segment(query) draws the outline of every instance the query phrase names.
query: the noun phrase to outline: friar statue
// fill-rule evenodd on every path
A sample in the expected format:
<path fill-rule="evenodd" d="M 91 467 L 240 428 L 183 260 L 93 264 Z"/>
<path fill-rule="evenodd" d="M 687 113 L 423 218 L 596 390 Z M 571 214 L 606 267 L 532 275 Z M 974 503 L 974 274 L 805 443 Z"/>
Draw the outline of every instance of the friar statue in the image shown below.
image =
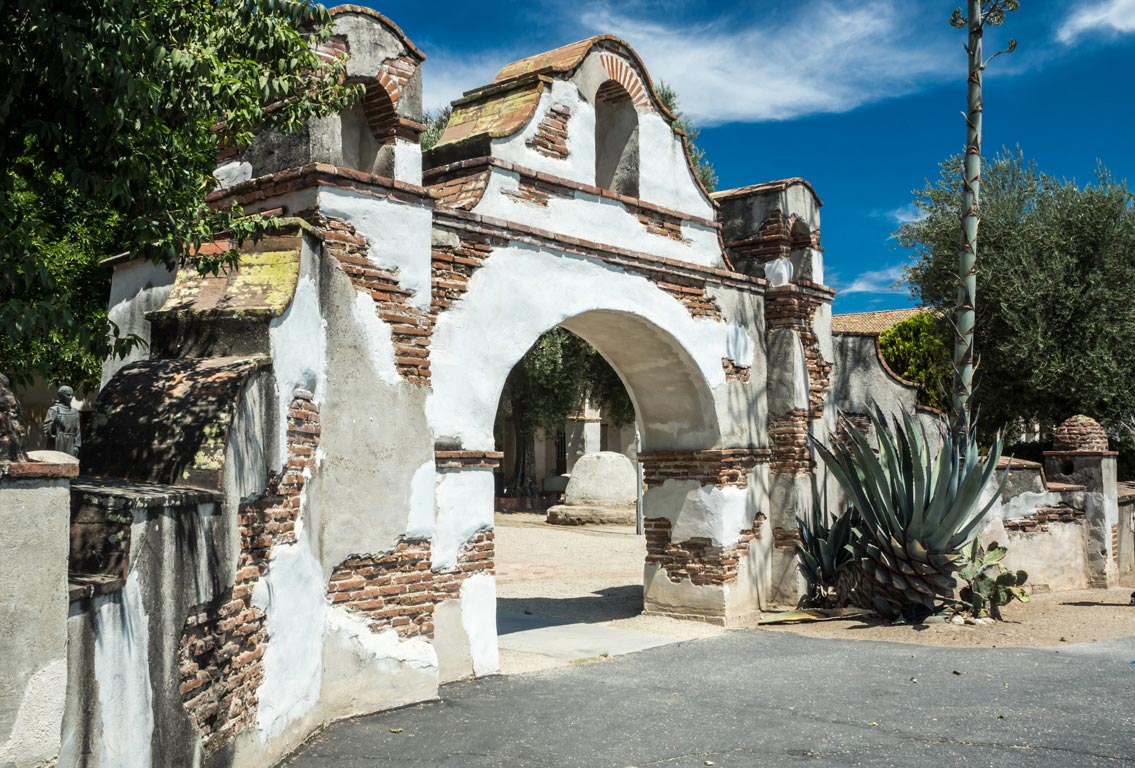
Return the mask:
<path fill-rule="evenodd" d="M 44 434 L 53 442 L 53 449 L 77 457 L 81 446 L 80 412 L 71 406 L 74 393 L 70 386 L 65 385 L 58 388 L 57 402 L 49 409 L 43 425 Z"/>
<path fill-rule="evenodd" d="M 25 436 L 19 414 L 19 404 L 13 393 L 8 380 L 4 375 L 0 373 L 0 462 L 24 462 L 28 460 L 23 448 L 22 441 Z"/>

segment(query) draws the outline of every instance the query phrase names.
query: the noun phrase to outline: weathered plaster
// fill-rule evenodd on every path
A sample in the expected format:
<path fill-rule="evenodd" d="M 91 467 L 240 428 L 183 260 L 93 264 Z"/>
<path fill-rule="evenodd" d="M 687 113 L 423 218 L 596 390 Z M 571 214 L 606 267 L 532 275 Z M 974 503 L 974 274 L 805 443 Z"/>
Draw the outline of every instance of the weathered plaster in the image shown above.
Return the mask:
<path fill-rule="evenodd" d="M 111 293 L 109 301 L 108 319 L 117 325 L 122 336 L 136 335 L 144 342 L 123 358 L 109 357 L 102 365 L 101 386 L 105 385 L 116 372 L 128 363 L 147 358 L 149 354 L 149 343 L 151 336 L 151 324 L 145 317 L 146 313 L 157 310 L 162 306 L 172 289 L 175 272 L 162 264 L 157 264 L 145 259 L 135 259 L 115 265 L 111 285 Z"/>
<path fill-rule="evenodd" d="M 434 570 L 456 567 L 459 550 L 477 531 L 493 528 L 494 479 L 492 471 L 487 469 L 466 469 L 466 470 L 442 472 L 437 475 L 436 497 L 437 519 L 431 546 L 431 565 Z"/>
<path fill-rule="evenodd" d="M 355 191 L 326 188 L 319 194 L 319 205 L 325 215 L 350 223 L 367 239 L 369 260 L 377 267 L 396 271 L 399 285 L 412 292 L 409 300 L 412 305 L 422 309 L 430 305 L 431 283 L 431 266 L 430 235 L 431 211 L 425 207 L 381 199 Z"/>
<path fill-rule="evenodd" d="M 488 574 L 475 574 L 464 581 L 461 586 L 460 595 L 462 623 L 469 640 L 469 647 L 474 673 L 479 676 L 496 673 L 499 669 L 499 662 L 496 623 L 496 607 L 495 576 Z"/>
<path fill-rule="evenodd" d="M 742 343 L 747 330 L 709 320 L 692 318 L 684 306 L 644 278 L 608 268 L 581 258 L 563 255 L 529 246 L 511 246 L 498 249 L 474 275 L 464 298 L 439 318 L 433 337 L 432 354 L 433 390 L 426 408 L 435 437 L 458 442 L 466 449 L 490 450 L 494 447 L 493 424 L 503 382 L 515 363 L 544 331 L 561 324 L 583 336 L 608 358 L 626 382 L 641 421 L 647 450 L 652 442 L 678 447 L 708 447 L 717 441 L 716 419 L 708 390 L 726 383 L 721 360 Z"/>

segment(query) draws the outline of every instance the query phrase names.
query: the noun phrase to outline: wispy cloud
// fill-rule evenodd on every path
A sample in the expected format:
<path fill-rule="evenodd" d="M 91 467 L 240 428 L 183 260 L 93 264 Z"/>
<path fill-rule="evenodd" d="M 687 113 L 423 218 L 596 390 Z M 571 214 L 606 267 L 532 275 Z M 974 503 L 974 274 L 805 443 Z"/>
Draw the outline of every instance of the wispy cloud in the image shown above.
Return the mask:
<path fill-rule="evenodd" d="M 904 273 L 904 269 L 900 264 L 882 269 L 863 272 L 847 284 L 843 284 L 833 276 L 832 282 L 841 295 L 858 294 L 907 294 L 907 288 L 901 283 Z"/>
<path fill-rule="evenodd" d="M 576 18 L 589 33 L 610 32 L 626 39 L 644 59 L 653 76 L 669 82 L 681 96 L 683 110 L 702 125 L 790 119 L 813 114 L 840 112 L 882 99 L 904 95 L 957 74 L 957 42 L 944 27 L 944 36 L 917 34 L 924 9 L 917 4 L 886 0 L 869 0 L 855 4 L 812 0 L 800 3 L 786 16 L 773 14 L 743 18 L 722 17 L 698 24 L 661 23 L 637 6 L 602 2 L 584 6 Z"/>
<path fill-rule="evenodd" d="M 1100 34 L 1121 35 L 1135 33 L 1135 0 L 1100 0 L 1090 4 L 1082 4 L 1066 18 L 1057 31 L 1057 39 L 1066 44 L 1072 44 L 1089 34 Z"/>
<path fill-rule="evenodd" d="M 499 50 L 475 52 L 454 52 L 443 50 L 429 50 L 429 57 L 423 66 L 424 106 L 427 111 L 432 111 L 446 106 L 469 90 L 492 82 L 495 75 L 505 64 L 527 54 L 509 50 Z"/>

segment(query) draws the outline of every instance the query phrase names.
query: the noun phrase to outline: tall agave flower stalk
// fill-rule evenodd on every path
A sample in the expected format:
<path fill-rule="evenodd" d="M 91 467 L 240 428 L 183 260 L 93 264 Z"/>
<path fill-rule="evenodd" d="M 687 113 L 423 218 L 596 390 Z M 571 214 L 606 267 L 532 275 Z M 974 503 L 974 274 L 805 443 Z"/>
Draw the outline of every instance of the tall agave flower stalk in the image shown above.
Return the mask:
<path fill-rule="evenodd" d="M 962 240 L 959 258 L 957 303 L 954 318 L 956 335 L 953 362 L 955 373 L 954 391 L 951 405 L 954 419 L 954 431 L 960 460 L 967 451 L 971 435 L 970 402 L 973 390 L 975 306 L 981 172 L 983 100 L 982 93 L 984 70 L 993 57 L 1016 49 L 1016 40 L 1011 40 L 1008 48 L 991 56 L 988 61 L 983 58 L 983 35 L 986 24 L 1001 25 L 1006 13 L 1017 9 L 1019 0 L 968 0 L 966 14 L 957 8 L 950 21 L 954 27 L 967 29 L 968 37 L 966 48 L 968 63 L 967 110 L 966 114 L 967 134 L 963 175 Z"/>
<path fill-rule="evenodd" d="M 883 415 L 878 412 L 871 417 L 878 443 L 877 456 L 866 434 L 851 424 L 846 424 L 849 439 L 828 448 L 817 442 L 814 447 L 844 489 L 850 506 L 857 511 L 861 522 L 852 528 L 849 547 L 864 575 L 857 588 L 866 591 L 873 605 L 884 617 L 920 618 L 934 611 L 941 602 L 953 600 L 956 584 L 954 576 L 963 559 L 963 546 L 969 541 L 999 494 L 993 494 L 988 504 L 980 501 L 992 482 L 1001 450 L 1001 438 L 998 434 L 985 460 L 979 457 L 976 444 L 970 442 L 959 456 L 953 433 L 945 433 L 942 448 L 934 455 L 925 433 L 908 414 L 892 429 Z"/>

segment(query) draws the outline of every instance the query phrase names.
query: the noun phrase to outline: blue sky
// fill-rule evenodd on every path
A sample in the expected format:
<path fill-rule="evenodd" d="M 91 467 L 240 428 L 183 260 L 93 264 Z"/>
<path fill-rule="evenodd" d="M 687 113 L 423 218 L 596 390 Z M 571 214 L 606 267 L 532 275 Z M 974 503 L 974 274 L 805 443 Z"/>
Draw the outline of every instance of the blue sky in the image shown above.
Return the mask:
<path fill-rule="evenodd" d="M 845 312 L 909 306 L 906 288 L 893 286 L 909 256 L 889 237 L 900 220 L 911 215 L 911 191 L 937 175 L 937 163 L 964 146 L 965 71 L 964 34 L 946 23 L 958 0 L 768 0 L 744 3 L 658 0 L 528 0 L 524 2 L 453 2 L 369 3 L 392 18 L 429 57 L 424 67 L 427 106 L 437 108 L 470 88 L 488 82 L 504 63 L 599 33 L 619 34 L 639 52 L 652 76 L 674 85 L 684 110 L 703 128 L 700 143 L 717 169 L 720 189 L 802 175 L 814 183 L 823 201 L 822 226 L 828 281 L 841 290 L 834 309 Z M 986 35 L 986 52 L 996 51 L 1012 36 L 1020 41 L 1017 51 L 990 64 L 985 81 L 985 151 L 1017 145 L 1047 173 L 1084 182 L 1092 179 L 1100 160 L 1119 178 L 1135 181 L 1135 0 L 1021 0 L 1021 9 Z"/>

